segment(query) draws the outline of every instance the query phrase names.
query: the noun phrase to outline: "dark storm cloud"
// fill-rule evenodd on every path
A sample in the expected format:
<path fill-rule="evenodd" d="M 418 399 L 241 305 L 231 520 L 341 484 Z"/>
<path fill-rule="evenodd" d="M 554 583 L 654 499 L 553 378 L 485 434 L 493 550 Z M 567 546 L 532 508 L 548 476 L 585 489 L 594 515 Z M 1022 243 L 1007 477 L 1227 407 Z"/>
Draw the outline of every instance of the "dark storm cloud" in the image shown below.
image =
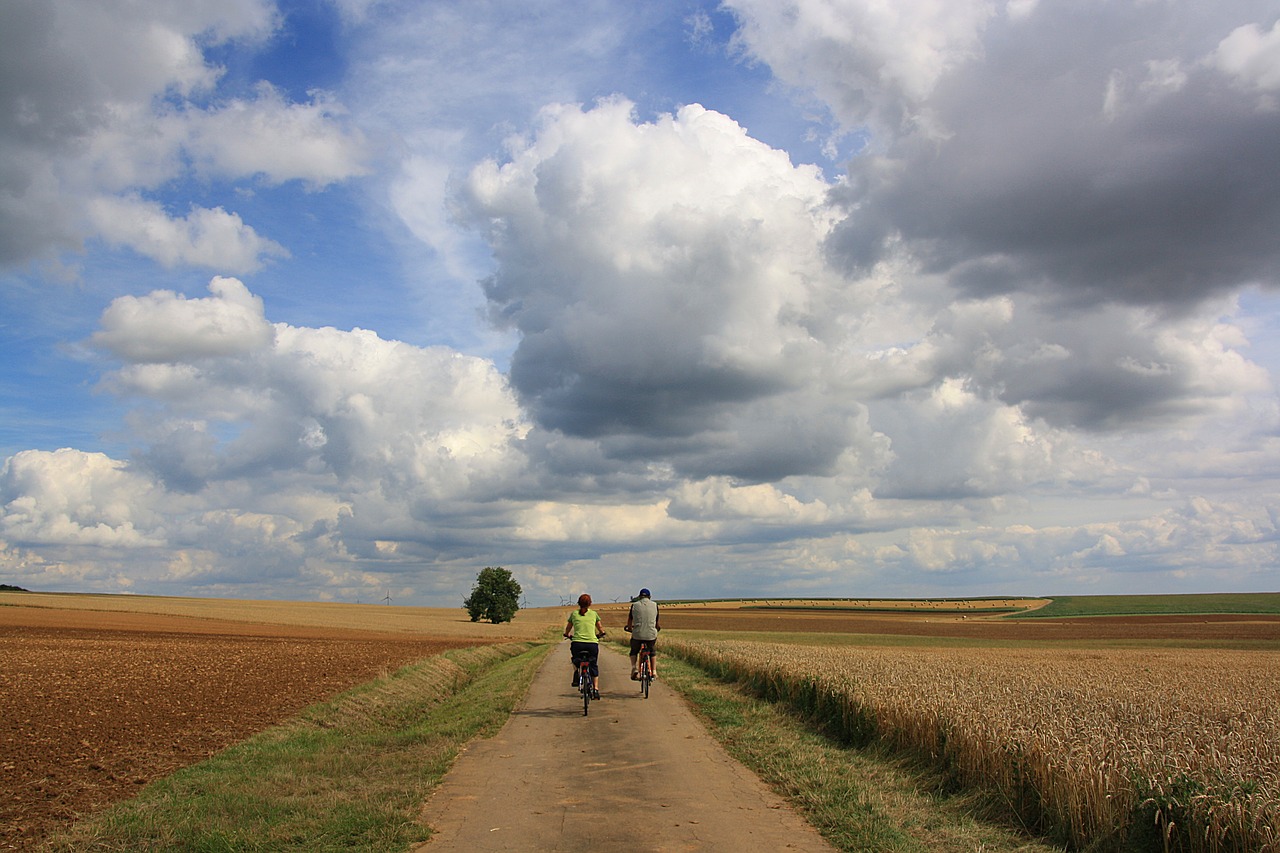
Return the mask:
<path fill-rule="evenodd" d="M 1280 273 L 1280 111 L 1259 87 L 1224 73 L 1210 61 L 1220 42 L 1261 10 L 1237 9 L 1239 17 L 1157 3 L 1126 7 L 1043 3 L 1025 21 L 993 23 L 984 40 L 985 55 L 939 83 L 924 114 L 934 132 L 915 132 L 852 164 L 852 212 L 830 243 L 843 262 L 863 269 L 882 257 L 888 242 L 903 240 L 927 271 L 946 274 L 957 288 L 973 297 L 1028 290 L 1074 305 L 1107 302 L 1165 306 L 1176 310 L 1241 285 L 1276 286 Z"/>

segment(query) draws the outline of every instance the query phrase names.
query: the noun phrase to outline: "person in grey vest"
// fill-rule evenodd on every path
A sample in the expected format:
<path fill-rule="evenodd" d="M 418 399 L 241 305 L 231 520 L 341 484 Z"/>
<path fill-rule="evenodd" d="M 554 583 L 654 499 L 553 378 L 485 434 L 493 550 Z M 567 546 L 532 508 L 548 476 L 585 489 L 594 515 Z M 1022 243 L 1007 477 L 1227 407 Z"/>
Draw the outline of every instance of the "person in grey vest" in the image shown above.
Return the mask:
<path fill-rule="evenodd" d="M 660 630 L 658 605 L 652 600 L 650 590 L 645 588 L 640 590 L 638 598 L 632 602 L 625 629 L 631 633 L 630 647 L 631 675 L 632 680 L 638 680 L 638 656 L 641 648 L 648 646 L 651 657 L 651 671 L 653 676 L 657 678 L 656 657 L 656 641 Z"/>

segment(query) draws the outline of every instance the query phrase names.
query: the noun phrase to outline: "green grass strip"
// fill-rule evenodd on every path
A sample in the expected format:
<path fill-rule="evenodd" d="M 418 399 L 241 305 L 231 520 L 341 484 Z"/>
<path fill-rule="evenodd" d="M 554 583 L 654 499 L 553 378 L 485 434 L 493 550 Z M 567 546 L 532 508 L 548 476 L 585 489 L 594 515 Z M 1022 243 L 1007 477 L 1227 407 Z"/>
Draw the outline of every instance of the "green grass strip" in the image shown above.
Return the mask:
<path fill-rule="evenodd" d="M 747 693 L 744 688 L 715 679 L 700 669 L 673 656 L 665 656 L 660 685 L 680 691 L 728 751 L 783 796 L 839 850 L 893 853 L 1013 853 L 1050 853 L 1061 850 L 1000 823 L 982 817 L 987 810 L 981 798 L 971 795 L 946 792 L 947 781 L 929 768 L 875 746 L 854 749 L 783 707 Z"/>
<path fill-rule="evenodd" d="M 79 823 L 49 841 L 46 849 L 54 851 L 291 851 L 401 851 L 425 840 L 430 833 L 420 821 L 421 806 L 451 765 L 461 745 L 476 736 L 491 736 L 506 722 L 552 645 L 519 643 L 458 650 L 427 658 L 307 710 L 301 715 L 146 787 L 137 797 Z"/>

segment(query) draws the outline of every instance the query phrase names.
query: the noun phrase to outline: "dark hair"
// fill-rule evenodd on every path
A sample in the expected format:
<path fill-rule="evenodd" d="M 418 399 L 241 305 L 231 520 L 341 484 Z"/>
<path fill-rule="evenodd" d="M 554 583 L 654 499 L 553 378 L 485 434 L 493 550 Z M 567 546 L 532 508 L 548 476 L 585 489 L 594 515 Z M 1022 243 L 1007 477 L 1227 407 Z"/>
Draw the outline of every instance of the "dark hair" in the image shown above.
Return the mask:
<path fill-rule="evenodd" d="M 578 605 L 580 613 L 585 614 L 592 602 L 591 598 L 588 594 L 584 593 L 578 597 Z"/>

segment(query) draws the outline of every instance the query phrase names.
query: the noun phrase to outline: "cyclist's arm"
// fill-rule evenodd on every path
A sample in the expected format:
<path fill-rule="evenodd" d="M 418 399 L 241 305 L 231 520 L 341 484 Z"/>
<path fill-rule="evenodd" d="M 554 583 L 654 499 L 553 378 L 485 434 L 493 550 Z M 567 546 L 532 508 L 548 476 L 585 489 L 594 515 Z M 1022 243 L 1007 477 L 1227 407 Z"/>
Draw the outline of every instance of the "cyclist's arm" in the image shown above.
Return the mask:
<path fill-rule="evenodd" d="M 573 624 L 572 619 L 567 620 L 563 635 L 565 639 L 571 638 L 573 629 Z"/>
<path fill-rule="evenodd" d="M 605 632 L 602 626 L 602 622 L 598 615 L 597 616 L 595 627 L 595 631 L 597 638 L 605 637 Z"/>

